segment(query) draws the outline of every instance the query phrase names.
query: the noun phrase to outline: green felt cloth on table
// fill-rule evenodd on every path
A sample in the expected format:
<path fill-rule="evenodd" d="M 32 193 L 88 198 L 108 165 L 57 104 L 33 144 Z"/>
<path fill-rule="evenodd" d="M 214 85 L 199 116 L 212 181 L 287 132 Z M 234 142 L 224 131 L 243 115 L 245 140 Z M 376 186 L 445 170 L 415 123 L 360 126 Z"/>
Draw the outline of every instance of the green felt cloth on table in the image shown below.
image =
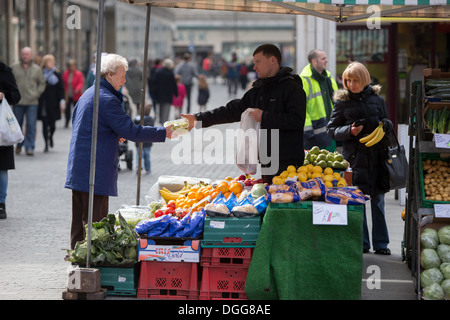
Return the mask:
<path fill-rule="evenodd" d="M 285 208 L 271 204 L 267 208 L 246 278 L 245 290 L 249 299 L 291 300 L 322 299 L 360 299 L 361 295 L 362 263 L 362 245 L 363 205 L 355 206 L 348 206 L 348 225 L 312 225 L 312 207 L 310 203 L 300 208 Z"/>

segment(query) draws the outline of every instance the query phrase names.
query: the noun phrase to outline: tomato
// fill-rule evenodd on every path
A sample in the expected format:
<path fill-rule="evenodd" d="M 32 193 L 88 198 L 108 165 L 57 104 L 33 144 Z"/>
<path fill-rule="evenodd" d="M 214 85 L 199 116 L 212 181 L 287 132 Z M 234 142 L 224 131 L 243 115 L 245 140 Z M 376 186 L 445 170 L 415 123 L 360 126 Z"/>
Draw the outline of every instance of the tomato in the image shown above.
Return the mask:
<path fill-rule="evenodd" d="M 187 213 L 188 215 L 188 211 L 187 210 L 183 210 L 181 213 L 180 218 L 183 218 Z"/>
<path fill-rule="evenodd" d="M 158 209 L 159 210 L 156 210 L 154 214 L 155 218 L 157 218 L 165 214 L 164 213 L 162 210 Z"/>
<path fill-rule="evenodd" d="M 168 208 L 171 208 L 176 209 L 176 203 L 171 200 L 167 205 Z"/>
<path fill-rule="evenodd" d="M 170 207 L 166 209 L 164 213 L 166 215 L 170 214 L 173 215 L 175 214 L 175 209 Z"/>

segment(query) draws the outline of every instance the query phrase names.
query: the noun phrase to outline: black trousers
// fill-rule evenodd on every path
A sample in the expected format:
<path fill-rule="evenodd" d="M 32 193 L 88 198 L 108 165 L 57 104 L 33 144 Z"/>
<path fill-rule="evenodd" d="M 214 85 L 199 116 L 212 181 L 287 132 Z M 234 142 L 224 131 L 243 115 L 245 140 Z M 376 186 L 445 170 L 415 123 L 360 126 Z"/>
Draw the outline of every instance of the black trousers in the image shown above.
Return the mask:
<path fill-rule="evenodd" d="M 73 190 L 72 191 L 72 213 L 71 236 L 71 248 L 74 249 L 77 241 L 83 241 L 86 237 L 85 230 L 85 226 L 88 222 L 89 202 L 89 193 Z M 107 196 L 94 195 L 93 208 L 92 221 L 96 223 L 108 215 L 109 197 Z"/>

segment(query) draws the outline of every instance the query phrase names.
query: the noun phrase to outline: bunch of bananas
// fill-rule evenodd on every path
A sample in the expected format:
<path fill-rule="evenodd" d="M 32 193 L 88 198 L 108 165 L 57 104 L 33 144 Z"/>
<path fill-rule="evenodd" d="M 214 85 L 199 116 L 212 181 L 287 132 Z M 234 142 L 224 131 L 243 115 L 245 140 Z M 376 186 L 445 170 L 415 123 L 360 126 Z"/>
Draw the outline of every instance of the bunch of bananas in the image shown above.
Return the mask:
<path fill-rule="evenodd" d="M 383 129 L 383 123 L 381 122 L 380 121 L 378 126 L 373 132 L 366 136 L 360 139 L 360 143 L 365 143 L 366 148 L 367 147 L 370 147 L 374 145 L 380 141 L 384 137 L 385 133 Z"/>
<path fill-rule="evenodd" d="M 179 198 L 178 197 L 182 196 L 188 193 L 192 185 L 185 183 L 185 184 L 182 189 L 179 190 L 175 192 L 173 192 L 164 187 L 160 190 L 159 191 L 159 192 L 163 199 L 167 202 L 171 200 L 175 200 Z"/>

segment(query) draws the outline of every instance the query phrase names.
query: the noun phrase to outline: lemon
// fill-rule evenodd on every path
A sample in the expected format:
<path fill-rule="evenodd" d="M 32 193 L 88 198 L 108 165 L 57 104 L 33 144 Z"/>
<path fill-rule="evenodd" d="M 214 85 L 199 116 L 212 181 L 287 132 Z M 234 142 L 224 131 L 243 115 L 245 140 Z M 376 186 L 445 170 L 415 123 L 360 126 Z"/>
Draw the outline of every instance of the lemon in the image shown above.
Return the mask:
<path fill-rule="evenodd" d="M 323 171 L 322 167 L 318 166 L 314 166 L 313 169 L 313 173 L 322 173 Z"/>
<path fill-rule="evenodd" d="M 295 172 L 297 171 L 295 167 L 296 166 L 291 165 L 287 167 L 286 171 L 290 172 L 288 173 Z"/>
<path fill-rule="evenodd" d="M 323 178 L 323 180 L 327 182 L 327 181 L 330 182 L 334 180 L 335 179 L 334 175 L 330 174 L 325 174 Z"/>
<path fill-rule="evenodd" d="M 288 171 L 283 171 L 280 175 L 281 178 L 287 178 L 288 174 L 289 174 Z"/>
<path fill-rule="evenodd" d="M 300 166 L 297 170 L 298 173 L 302 172 L 307 173 L 308 171 L 307 167 L 305 166 Z"/>
<path fill-rule="evenodd" d="M 307 174 L 304 172 L 300 172 L 298 175 L 298 181 L 303 182 L 307 181 L 308 179 Z"/>
<path fill-rule="evenodd" d="M 340 180 L 342 178 L 340 174 L 338 172 L 334 172 L 333 175 L 334 176 L 336 180 Z"/>
<path fill-rule="evenodd" d="M 312 175 L 312 178 L 315 178 L 322 177 L 322 173 L 316 172 L 315 171 Z"/>
<path fill-rule="evenodd" d="M 332 188 L 333 186 L 333 185 L 331 181 L 325 181 L 325 186 L 328 188 Z"/>
<path fill-rule="evenodd" d="M 307 176 L 308 179 L 311 179 L 313 174 L 313 172 L 312 171 L 308 171 Z"/>
<path fill-rule="evenodd" d="M 346 187 L 347 185 L 347 183 L 345 179 L 343 178 L 342 178 L 338 181 L 337 186 L 340 187 Z"/>
<path fill-rule="evenodd" d="M 275 176 L 274 178 L 273 176 L 272 183 L 272 184 L 277 185 L 283 184 L 283 179 L 279 176 Z"/>
<path fill-rule="evenodd" d="M 289 172 L 288 176 L 289 178 L 293 178 L 297 176 L 297 173 L 295 172 Z"/>
<path fill-rule="evenodd" d="M 308 169 L 308 172 L 313 172 L 314 166 L 315 165 L 309 164 L 305 167 Z"/>
<path fill-rule="evenodd" d="M 332 175 L 333 173 L 333 169 L 329 167 L 326 167 L 324 170 L 324 174 L 327 175 Z"/>

